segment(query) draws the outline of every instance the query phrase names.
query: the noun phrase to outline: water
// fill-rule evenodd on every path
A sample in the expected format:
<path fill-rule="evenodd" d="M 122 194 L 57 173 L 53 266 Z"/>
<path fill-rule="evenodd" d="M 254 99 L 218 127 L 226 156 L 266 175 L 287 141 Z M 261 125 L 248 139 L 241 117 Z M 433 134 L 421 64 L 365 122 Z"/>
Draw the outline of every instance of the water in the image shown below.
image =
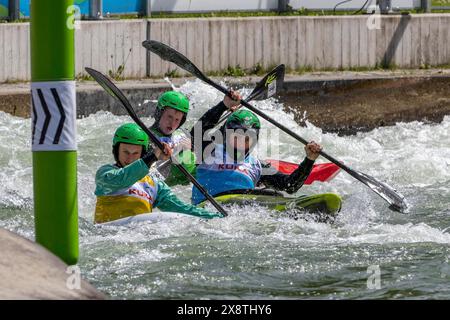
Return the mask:
<path fill-rule="evenodd" d="M 317 183 L 302 188 L 299 193 L 337 192 L 344 198 L 343 209 L 334 225 L 290 219 L 260 207 L 231 208 L 229 218 L 204 221 L 189 217 L 157 223 L 143 223 L 126 227 L 97 227 L 93 225 L 94 195 L 94 173 L 100 165 L 112 161 L 111 142 L 113 132 L 117 126 L 131 119 L 103 112 L 78 120 L 78 176 L 80 231 L 80 266 L 83 276 L 100 290 L 117 299 L 143 298 L 148 299 L 222 299 L 235 298 L 258 299 L 299 299 L 379 299 L 423 299 L 450 298 L 450 115 L 441 124 L 403 123 L 347 137 L 324 133 L 310 124 L 305 128 L 299 127 L 274 99 L 254 104 L 305 138 L 320 142 L 326 151 L 351 167 L 395 186 L 408 200 L 411 212 L 406 215 L 390 211 L 385 202 L 369 189 L 342 171 L 331 183 Z M 0 226 L 34 240 L 32 177 L 30 145 L 30 121 L 0 113 Z M 194 109 L 190 116 L 195 120 L 210 106 L 221 100 L 221 94 L 199 82 L 189 82 L 180 89 L 190 95 Z M 280 159 L 298 162 L 304 157 L 303 146 L 280 132 Z M 175 192 L 186 201 L 190 197 L 190 187 L 175 187 Z M 373 276 L 380 272 L 380 282 Z M 149 125 L 153 119 L 147 118 L 145 122 Z"/>

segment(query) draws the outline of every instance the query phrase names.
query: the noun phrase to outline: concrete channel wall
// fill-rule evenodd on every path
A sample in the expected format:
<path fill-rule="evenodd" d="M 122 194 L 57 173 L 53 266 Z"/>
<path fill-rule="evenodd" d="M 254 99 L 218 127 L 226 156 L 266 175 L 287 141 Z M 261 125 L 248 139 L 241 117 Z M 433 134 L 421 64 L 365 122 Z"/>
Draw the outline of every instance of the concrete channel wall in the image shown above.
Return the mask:
<path fill-rule="evenodd" d="M 120 65 L 125 66 L 122 75 L 127 78 L 160 77 L 176 69 L 174 65 L 163 61 L 154 54 L 148 54 L 140 43 L 147 38 L 157 40 L 168 44 L 187 56 L 204 72 L 219 71 L 231 67 L 251 68 L 259 64 L 266 68 L 281 63 L 292 69 L 310 67 L 318 70 L 329 69 L 370 68 L 380 65 L 393 65 L 406 68 L 418 68 L 424 65 L 436 66 L 450 64 L 450 14 L 415 14 L 411 15 L 400 15 L 378 16 L 380 20 L 368 20 L 376 17 L 367 15 L 350 16 L 226 18 L 165 19 L 133 20 L 82 21 L 80 29 L 76 30 L 76 72 L 79 77 L 84 75 L 84 67 L 88 66 L 117 76 Z M 30 80 L 29 24 L 0 24 L 0 82 Z M 185 74 L 178 69 L 177 74 Z"/>
<path fill-rule="evenodd" d="M 22 81 L 27 81 L 31 79 L 30 40 L 29 23 L 9 23 L 7 24 L 0 24 L 0 82 L 19 80 Z"/>

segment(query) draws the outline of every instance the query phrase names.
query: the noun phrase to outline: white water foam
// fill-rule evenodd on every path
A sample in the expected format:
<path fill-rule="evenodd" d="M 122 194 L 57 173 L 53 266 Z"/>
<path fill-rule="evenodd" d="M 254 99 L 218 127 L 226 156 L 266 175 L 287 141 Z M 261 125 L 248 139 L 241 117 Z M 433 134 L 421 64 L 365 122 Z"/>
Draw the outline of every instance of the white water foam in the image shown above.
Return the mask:
<path fill-rule="evenodd" d="M 273 237 L 286 240 L 293 235 L 302 241 L 314 243 L 367 242 L 425 242 L 450 243 L 448 233 L 440 231 L 449 226 L 444 225 L 440 228 L 432 227 L 417 217 L 416 212 L 445 212 L 450 202 L 450 116 L 445 117 L 441 124 L 428 124 L 420 122 L 400 123 L 391 127 L 384 127 L 352 136 L 341 137 L 336 134 L 326 133 L 307 121 L 307 127 L 300 127 L 293 119 L 293 115 L 285 112 L 282 104 L 273 99 L 253 103 L 256 107 L 308 140 L 314 140 L 322 144 L 326 152 L 343 161 L 352 168 L 364 172 L 392 185 L 407 197 L 412 206 L 410 217 L 414 218 L 412 222 L 396 213 L 391 213 L 382 199 L 343 171 L 331 183 L 317 183 L 302 188 L 299 193 L 311 194 L 325 192 L 337 192 L 344 198 L 344 205 L 337 223 L 333 226 L 303 221 L 294 221 L 268 215 L 267 210 L 259 207 L 233 211 L 227 219 L 204 222 L 194 220 L 172 226 L 165 222 L 159 227 L 154 225 L 137 227 L 144 233 L 129 232 L 125 229 L 120 237 L 110 239 L 116 241 L 139 241 L 153 232 L 162 232 L 168 237 L 177 233 L 198 232 L 223 237 L 235 238 L 256 236 Z M 22 119 L 0 112 L 0 161 L 2 168 L 0 175 L 0 208 L 17 208 L 29 211 L 32 207 L 32 177 L 30 143 L 30 119 Z M 93 193 L 95 186 L 94 173 L 100 165 L 113 161 L 111 153 L 111 140 L 116 127 L 131 120 L 126 116 L 115 116 L 107 112 L 101 111 L 77 121 L 79 150 L 78 173 L 79 210 L 80 217 L 88 222 L 92 222 L 95 199 Z M 190 97 L 192 107 L 188 127 L 210 107 L 221 101 L 222 94 L 197 80 L 185 84 L 178 89 Z M 280 159 L 296 162 L 300 162 L 305 154 L 302 145 L 284 133 L 280 133 Z M 190 187 L 175 187 L 175 191 L 185 200 L 189 200 Z M 93 229 L 92 241 L 98 241 L 104 236 Z M 153 119 L 147 118 L 143 121 L 150 124 Z M 263 120 L 263 126 L 274 127 Z M 427 201 L 436 201 L 429 206 Z"/>

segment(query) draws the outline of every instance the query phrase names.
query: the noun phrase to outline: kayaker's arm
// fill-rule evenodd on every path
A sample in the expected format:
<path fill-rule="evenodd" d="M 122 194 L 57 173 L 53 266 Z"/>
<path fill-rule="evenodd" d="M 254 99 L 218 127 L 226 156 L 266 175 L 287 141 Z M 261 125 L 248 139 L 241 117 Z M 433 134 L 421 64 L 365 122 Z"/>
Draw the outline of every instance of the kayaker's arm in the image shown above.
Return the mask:
<path fill-rule="evenodd" d="M 223 100 L 215 106 L 208 110 L 197 122 L 193 127 L 190 132 L 191 139 L 192 143 L 192 149 L 197 153 L 196 156 L 200 158 L 202 154 L 198 154 L 199 150 L 197 149 L 201 146 L 202 153 L 207 146 L 211 144 L 211 141 L 204 141 L 204 136 L 205 132 L 212 129 L 217 125 L 223 114 L 226 110 L 231 110 L 229 111 L 234 112 L 240 104 L 241 95 L 236 91 L 230 89 L 231 97 L 225 95 Z M 200 138 L 202 142 L 198 141 L 195 141 L 196 138 Z"/>
<path fill-rule="evenodd" d="M 96 186 L 95 195 L 100 196 L 109 194 L 116 191 L 130 186 L 148 174 L 149 169 L 158 159 L 154 152 L 149 151 L 139 159 L 124 167 L 120 167 L 112 164 L 105 165 L 99 168 L 96 174 L 95 181 L 96 179 Z M 165 146 L 167 152 L 167 146 Z M 160 153 L 158 150 L 156 153 Z"/>
<path fill-rule="evenodd" d="M 274 168 L 270 164 L 262 162 L 263 169 L 261 179 L 260 177 L 259 183 L 263 183 L 265 186 L 273 188 L 277 190 L 281 190 L 290 193 L 294 193 L 303 186 L 304 183 L 311 172 L 313 167 L 314 161 L 309 159 L 306 157 L 296 170 L 289 175 L 284 174 L 279 172 Z"/>
<path fill-rule="evenodd" d="M 222 218 L 223 216 L 221 213 L 211 212 L 205 209 L 197 207 L 191 204 L 186 203 L 179 199 L 163 181 L 158 181 L 158 191 L 156 200 L 153 206 L 158 208 L 162 211 L 169 211 L 182 213 L 202 218 L 209 219 L 218 217 Z"/>
<path fill-rule="evenodd" d="M 137 181 L 143 178 L 147 173 L 148 175 L 149 167 L 142 158 L 126 166 L 127 167 L 120 168 L 115 165 L 110 164 L 100 167 L 97 172 L 95 177 L 96 185 L 95 195 L 99 196 L 106 195 L 121 189 L 128 187 L 132 185 Z"/>
<path fill-rule="evenodd" d="M 193 127 L 190 132 L 192 143 L 193 149 L 196 143 L 202 143 L 202 150 L 212 142 L 208 141 L 203 141 L 203 137 L 205 132 L 211 129 L 213 129 L 220 119 L 222 114 L 228 109 L 222 100 L 221 102 L 212 108 L 207 111 L 196 123 Z M 202 140 L 200 141 L 195 141 L 196 136 Z M 199 132 L 202 132 L 200 137 Z"/>

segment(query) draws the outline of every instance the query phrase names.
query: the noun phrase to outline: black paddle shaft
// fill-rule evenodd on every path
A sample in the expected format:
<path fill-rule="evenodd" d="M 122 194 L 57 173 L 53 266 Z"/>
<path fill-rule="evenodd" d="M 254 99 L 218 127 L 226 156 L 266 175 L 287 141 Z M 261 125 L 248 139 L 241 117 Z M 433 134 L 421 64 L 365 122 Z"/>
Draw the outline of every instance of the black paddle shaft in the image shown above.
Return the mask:
<path fill-rule="evenodd" d="M 84 68 L 107 92 L 112 96 L 120 101 L 127 111 L 132 119 L 134 120 L 149 137 L 156 146 L 162 151 L 164 150 L 164 147 L 160 140 L 152 133 L 140 119 L 135 112 L 130 103 L 120 89 L 116 87 L 112 81 L 104 75 L 98 71 L 90 68 Z M 226 217 L 228 214 L 207 191 L 195 178 L 192 174 L 185 169 L 182 165 L 178 163 L 174 163 L 177 168 L 197 187 L 200 191 L 213 205 L 220 213 Z"/>
<path fill-rule="evenodd" d="M 219 212 L 226 217 L 228 214 L 207 191 L 184 166 L 178 163 L 172 162 L 201 192 L 212 204 Z M 148 135 L 152 141 L 160 150 L 164 150 L 164 147 L 162 143 L 141 121 L 135 113 L 134 116 L 130 113 L 130 115 L 133 119 Z"/>
<path fill-rule="evenodd" d="M 389 208 L 394 211 L 405 212 L 408 206 L 403 196 L 397 193 L 396 190 L 384 183 L 377 180 L 376 179 L 365 174 L 351 169 L 339 161 L 322 151 L 319 154 L 340 167 L 356 179 L 363 183 L 384 199 L 390 204 Z M 174 49 L 160 42 L 152 40 L 146 40 L 141 44 L 148 50 L 158 55 L 164 60 L 171 61 L 183 69 L 189 72 L 208 84 L 225 94 L 231 97 L 230 91 L 216 83 L 203 74 L 189 59 Z M 308 142 L 291 130 L 280 124 L 268 116 L 251 105 L 246 100 L 241 100 L 241 104 L 245 106 L 263 118 L 306 145 Z"/>
<path fill-rule="evenodd" d="M 390 204 L 389 208 L 394 211 L 403 212 L 407 211 L 407 205 L 403 196 L 397 193 L 395 189 L 386 184 L 360 172 L 355 171 L 344 164 L 340 161 L 329 155 L 323 151 L 320 151 L 319 154 L 333 163 L 337 165 L 353 177 L 363 183 L 378 194 Z M 270 117 L 244 100 L 241 100 L 241 104 L 261 117 L 290 135 L 302 143 L 306 145 L 309 142 L 291 130 Z M 231 93 L 225 88 L 214 82 L 210 81 L 209 84 L 225 94 L 231 97 Z"/>
<path fill-rule="evenodd" d="M 254 89 L 250 94 L 245 100 L 248 102 L 252 100 L 264 100 L 269 98 L 275 94 L 279 88 L 283 86 L 285 72 L 285 68 L 284 63 L 276 67 L 272 70 L 263 78 L 258 82 Z M 219 120 L 216 125 L 217 126 L 227 119 L 232 113 L 229 109 Z"/>
<path fill-rule="evenodd" d="M 246 99 L 246 101 L 259 100 L 264 100 L 269 98 L 275 94 L 279 88 L 281 88 L 283 84 L 285 71 L 285 67 L 282 63 L 272 70 L 263 78 L 258 82 L 253 90 L 250 94 Z M 230 116 L 232 112 L 228 111 L 227 113 L 222 116 L 214 127 L 216 127 L 220 124 Z M 166 167 L 170 164 L 170 159 L 160 164 L 157 169 L 159 170 Z M 275 80 L 274 86 L 269 91 L 269 87 Z"/>

